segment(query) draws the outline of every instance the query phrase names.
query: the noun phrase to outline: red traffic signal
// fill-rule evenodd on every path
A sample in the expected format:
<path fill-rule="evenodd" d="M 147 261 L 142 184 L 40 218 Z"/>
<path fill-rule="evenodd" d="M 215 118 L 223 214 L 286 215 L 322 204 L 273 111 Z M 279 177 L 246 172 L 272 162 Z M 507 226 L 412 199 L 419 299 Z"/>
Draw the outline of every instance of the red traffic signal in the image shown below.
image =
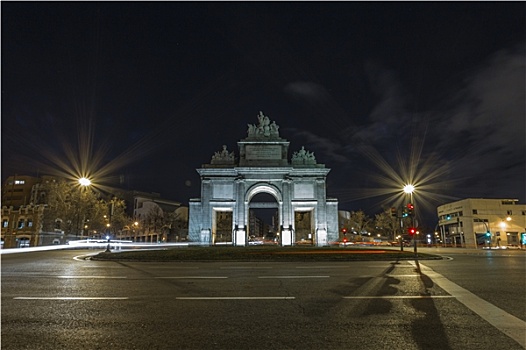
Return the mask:
<path fill-rule="evenodd" d="M 415 235 L 416 231 L 416 228 L 409 228 L 408 230 L 408 234 L 411 236 Z"/>
<path fill-rule="evenodd" d="M 345 234 L 346 234 L 347 230 L 346 228 L 342 228 L 342 233 Z"/>
<path fill-rule="evenodd" d="M 413 215 L 414 211 L 414 205 L 412 203 L 408 203 L 406 207 L 407 207 L 408 216 L 409 215 Z"/>

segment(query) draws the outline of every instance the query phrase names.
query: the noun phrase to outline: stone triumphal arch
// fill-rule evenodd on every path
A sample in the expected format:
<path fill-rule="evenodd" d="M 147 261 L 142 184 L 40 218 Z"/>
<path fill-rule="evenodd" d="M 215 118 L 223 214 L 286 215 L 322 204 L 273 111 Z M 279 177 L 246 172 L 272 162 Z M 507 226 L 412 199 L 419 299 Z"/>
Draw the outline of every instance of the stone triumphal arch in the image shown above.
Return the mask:
<path fill-rule="evenodd" d="M 321 246 L 338 239 L 338 226 L 337 199 L 326 198 L 326 177 L 330 170 L 323 165 L 317 163 L 314 154 L 303 147 L 292 154 L 290 162 L 288 156 L 289 142 L 279 136 L 279 126 L 260 111 L 258 118 L 259 124 L 249 124 L 246 138 L 237 142 L 239 150 L 238 157 L 225 146 L 214 154 L 209 164 L 204 164 L 197 170 L 201 179 L 201 198 L 191 199 L 189 209 L 189 237 L 191 241 L 206 245 L 223 243 L 241 246 L 247 245 L 251 235 L 250 210 L 256 208 L 274 208 L 276 212 L 276 241 L 283 246 L 292 245 L 301 241 Z M 270 196 L 276 201 L 264 202 L 255 202 L 254 198 L 263 193 Z"/>

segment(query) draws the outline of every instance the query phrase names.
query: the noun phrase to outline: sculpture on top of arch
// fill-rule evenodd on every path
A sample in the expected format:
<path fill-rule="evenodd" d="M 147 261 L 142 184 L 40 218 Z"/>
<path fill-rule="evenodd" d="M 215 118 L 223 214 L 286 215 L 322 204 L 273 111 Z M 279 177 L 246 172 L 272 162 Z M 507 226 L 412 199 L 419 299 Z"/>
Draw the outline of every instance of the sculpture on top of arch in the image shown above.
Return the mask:
<path fill-rule="evenodd" d="M 279 138 L 279 126 L 273 120 L 271 123 L 269 117 L 264 115 L 262 111 L 260 111 L 258 116 L 259 125 L 248 124 L 247 139 L 258 138 Z"/>

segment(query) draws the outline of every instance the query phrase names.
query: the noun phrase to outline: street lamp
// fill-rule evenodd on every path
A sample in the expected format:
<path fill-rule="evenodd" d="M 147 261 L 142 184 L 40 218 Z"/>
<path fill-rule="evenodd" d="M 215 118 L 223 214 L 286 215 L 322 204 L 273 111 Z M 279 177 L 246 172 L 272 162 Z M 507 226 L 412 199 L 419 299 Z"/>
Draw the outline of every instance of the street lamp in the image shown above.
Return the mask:
<path fill-rule="evenodd" d="M 411 204 L 413 202 L 413 198 L 412 195 L 415 189 L 414 185 L 410 184 L 406 184 L 403 188 L 403 192 L 410 195 L 410 200 Z"/>
<path fill-rule="evenodd" d="M 137 242 L 137 232 L 139 224 L 139 222 L 135 221 L 133 224 L 134 228 L 133 231 L 134 239 L 133 237 L 134 242 Z"/>
<path fill-rule="evenodd" d="M 106 225 L 107 229 L 107 233 L 106 237 L 108 245 L 107 243 L 107 245 L 106 252 L 110 252 L 110 234 L 109 229 L 110 231 L 110 225 L 111 227 L 110 223 L 107 223 Z"/>
<path fill-rule="evenodd" d="M 87 187 L 91 185 L 91 180 L 85 177 L 82 177 L 78 179 L 78 183 L 83 187 Z"/>
<path fill-rule="evenodd" d="M 403 188 L 403 192 L 410 195 L 410 205 L 412 206 L 411 210 L 413 211 L 412 215 L 410 216 L 411 224 L 412 229 L 416 226 L 418 226 L 414 217 L 415 217 L 415 207 L 413 201 L 413 193 L 415 190 L 415 186 L 411 184 L 405 184 Z M 417 234 L 413 235 L 414 250 L 415 260 L 417 257 Z"/>
<path fill-rule="evenodd" d="M 84 229 L 81 230 L 80 226 L 80 222 L 81 210 L 80 202 L 82 199 L 82 189 L 85 188 L 89 187 L 91 184 L 91 180 L 85 177 L 82 177 L 78 179 L 78 183 L 80 186 L 79 201 L 77 209 L 78 211 L 77 221 L 76 234 L 78 235 L 79 231 L 81 231 L 81 237 L 83 234 Z M 82 221 L 84 225 L 84 217 Z"/>

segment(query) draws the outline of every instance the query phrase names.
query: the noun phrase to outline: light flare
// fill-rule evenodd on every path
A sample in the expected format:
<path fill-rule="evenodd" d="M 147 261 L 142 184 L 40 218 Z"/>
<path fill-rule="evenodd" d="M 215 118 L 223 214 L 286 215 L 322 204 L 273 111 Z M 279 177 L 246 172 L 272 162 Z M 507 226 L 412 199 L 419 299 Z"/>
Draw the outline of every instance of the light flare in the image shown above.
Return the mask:
<path fill-rule="evenodd" d="M 333 193 L 341 203 L 359 200 L 378 198 L 367 208 L 360 208 L 366 210 L 381 208 L 400 207 L 407 204 L 407 195 L 410 194 L 419 208 L 416 212 L 417 216 L 428 215 L 436 215 L 436 204 L 450 200 L 454 200 L 458 198 L 444 194 L 452 186 L 453 181 L 444 179 L 449 177 L 450 168 L 448 164 L 438 158 L 438 154 L 432 153 L 424 159 L 423 154 L 423 149 L 425 138 L 425 132 L 417 132 L 421 137 L 413 137 L 409 154 L 404 154 L 398 149 L 395 165 L 390 164 L 372 145 L 362 145 L 360 149 L 365 157 L 369 159 L 380 173 L 366 174 L 369 183 L 373 183 L 377 186 L 362 188 L 350 188 Z"/>

